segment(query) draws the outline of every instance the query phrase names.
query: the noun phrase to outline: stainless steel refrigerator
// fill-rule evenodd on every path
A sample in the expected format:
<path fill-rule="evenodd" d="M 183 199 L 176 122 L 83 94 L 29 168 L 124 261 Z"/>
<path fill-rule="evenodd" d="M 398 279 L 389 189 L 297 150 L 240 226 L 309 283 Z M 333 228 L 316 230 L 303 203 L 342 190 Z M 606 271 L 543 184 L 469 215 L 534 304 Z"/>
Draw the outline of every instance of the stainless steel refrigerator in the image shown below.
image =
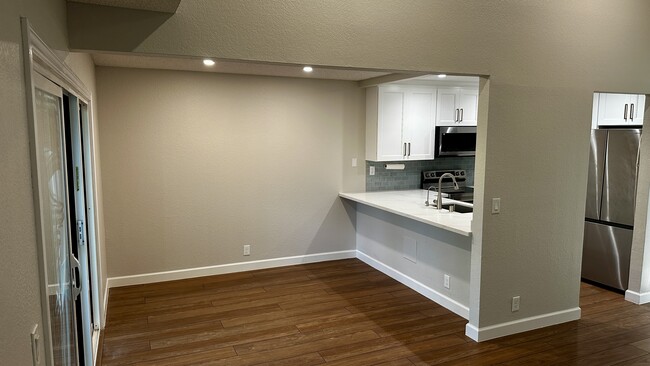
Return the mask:
<path fill-rule="evenodd" d="M 621 290 L 626 290 L 628 285 L 630 258 L 632 239 L 641 130 L 637 129 L 592 129 L 584 237 L 582 271 L 583 278 Z"/>

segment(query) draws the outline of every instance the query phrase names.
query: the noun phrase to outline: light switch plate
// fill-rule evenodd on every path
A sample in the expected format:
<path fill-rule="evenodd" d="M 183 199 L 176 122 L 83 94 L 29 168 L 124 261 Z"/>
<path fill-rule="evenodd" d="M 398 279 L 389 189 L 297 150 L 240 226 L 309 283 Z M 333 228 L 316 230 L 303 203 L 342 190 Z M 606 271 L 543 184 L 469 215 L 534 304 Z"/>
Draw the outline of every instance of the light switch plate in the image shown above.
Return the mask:
<path fill-rule="evenodd" d="M 500 212 L 500 198 L 493 198 L 492 201 L 492 208 L 491 213 L 494 214 L 499 214 Z"/>
<path fill-rule="evenodd" d="M 374 166 L 370 166 L 369 169 L 369 174 L 370 176 L 374 176 L 375 174 L 375 168 Z"/>
<path fill-rule="evenodd" d="M 352 167 L 357 167 L 357 158 L 352 158 Z"/>

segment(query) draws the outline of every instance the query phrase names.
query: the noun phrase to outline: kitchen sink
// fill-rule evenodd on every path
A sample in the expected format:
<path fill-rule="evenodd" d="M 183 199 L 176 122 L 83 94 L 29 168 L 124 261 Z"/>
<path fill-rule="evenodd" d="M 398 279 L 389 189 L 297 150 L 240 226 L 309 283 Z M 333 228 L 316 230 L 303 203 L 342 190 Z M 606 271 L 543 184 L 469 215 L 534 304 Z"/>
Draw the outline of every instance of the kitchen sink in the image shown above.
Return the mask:
<path fill-rule="evenodd" d="M 459 213 L 472 213 L 473 211 L 473 207 L 463 206 L 465 205 L 451 204 L 444 204 L 443 203 L 442 208 L 450 211 L 452 210 Z M 450 206 L 454 206 L 451 210 L 450 209 Z"/>

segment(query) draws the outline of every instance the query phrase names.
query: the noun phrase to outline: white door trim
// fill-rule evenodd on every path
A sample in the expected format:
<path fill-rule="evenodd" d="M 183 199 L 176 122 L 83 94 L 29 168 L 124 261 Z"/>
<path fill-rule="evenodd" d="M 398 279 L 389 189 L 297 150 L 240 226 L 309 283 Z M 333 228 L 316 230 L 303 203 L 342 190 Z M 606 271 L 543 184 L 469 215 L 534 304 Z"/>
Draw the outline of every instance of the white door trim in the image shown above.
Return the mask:
<path fill-rule="evenodd" d="M 41 75 L 77 97 L 89 107 L 88 119 L 91 129 L 93 124 L 92 117 L 92 95 L 89 90 L 75 74 L 46 44 L 35 32 L 27 18 L 22 17 L 21 22 L 23 59 L 26 99 L 30 140 L 32 178 L 38 175 L 36 160 L 35 148 L 35 124 L 34 101 L 32 90 L 35 79 Z M 37 239 L 42 244 L 42 234 L 40 226 L 40 204 L 37 184 L 34 188 L 34 201 Z M 38 245 L 39 267 L 39 275 L 42 283 L 47 285 L 47 278 L 44 255 L 42 245 Z M 49 319 L 49 312 L 46 286 L 41 286 L 41 310 L 43 319 Z M 50 340 L 48 332 L 42 330 L 44 340 L 46 356 L 49 360 L 48 364 L 52 364 Z M 86 194 L 96 196 L 96 190 L 94 186 L 92 191 Z M 93 352 L 92 358 L 94 362 L 97 353 Z M 99 287 L 94 292 L 99 293 Z"/>

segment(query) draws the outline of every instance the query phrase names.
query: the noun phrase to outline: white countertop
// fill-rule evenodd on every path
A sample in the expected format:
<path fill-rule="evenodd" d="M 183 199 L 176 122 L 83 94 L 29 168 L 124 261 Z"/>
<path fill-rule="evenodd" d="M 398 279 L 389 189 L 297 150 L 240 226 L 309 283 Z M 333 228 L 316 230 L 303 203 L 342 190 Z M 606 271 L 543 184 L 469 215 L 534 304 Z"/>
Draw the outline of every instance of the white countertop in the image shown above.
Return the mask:
<path fill-rule="evenodd" d="M 465 236 L 471 236 L 471 224 L 474 213 L 466 213 L 450 212 L 446 210 L 438 210 L 431 206 L 425 206 L 427 191 L 419 189 L 417 190 L 389 191 L 385 191 L 354 193 L 339 193 L 339 196 L 362 204 L 386 211 Z M 458 205 L 471 206 L 471 204 L 450 199 L 443 198 L 442 204 L 453 203 Z M 435 193 L 433 190 L 430 194 L 430 202 L 434 201 Z"/>

